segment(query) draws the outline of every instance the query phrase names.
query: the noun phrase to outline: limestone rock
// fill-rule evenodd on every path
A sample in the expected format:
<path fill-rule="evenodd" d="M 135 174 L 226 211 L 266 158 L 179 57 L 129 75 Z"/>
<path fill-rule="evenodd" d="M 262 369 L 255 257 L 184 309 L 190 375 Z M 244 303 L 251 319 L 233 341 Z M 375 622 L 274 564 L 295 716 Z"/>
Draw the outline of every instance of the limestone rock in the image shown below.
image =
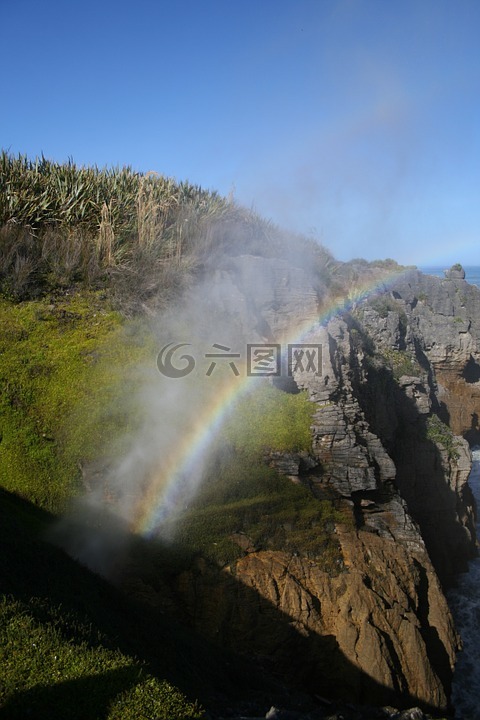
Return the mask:
<path fill-rule="evenodd" d="M 447 706 L 448 686 L 458 642 L 441 588 L 418 532 L 416 546 L 404 539 L 404 528 L 390 517 L 392 536 L 387 538 L 368 531 L 340 530 L 338 535 L 347 570 L 333 577 L 323 569 L 321 559 L 317 562 L 283 552 L 261 551 L 250 553 L 235 563 L 234 567 L 219 577 L 205 565 L 200 572 L 183 574 L 177 587 L 190 624 L 208 637 L 220 639 L 222 644 L 261 658 L 269 658 L 275 669 L 290 682 L 298 683 L 317 694 L 372 704 L 403 703 L 411 707 L 413 698 L 424 706 L 443 708 Z"/>
<path fill-rule="evenodd" d="M 455 264 L 450 269 L 445 271 L 445 277 L 448 279 L 465 279 L 465 271 L 460 264 Z"/>
<path fill-rule="evenodd" d="M 243 255 L 229 258 L 217 272 L 212 281 L 213 292 L 211 296 L 214 306 L 223 308 L 226 314 L 240 317 L 247 338 L 253 329 L 266 342 L 280 342 L 288 336 L 295 325 L 307 327 L 318 318 L 319 306 L 319 289 L 314 286 L 314 282 L 302 268 L 298 268 L 282 259 L 271 259 L 250 255 Z"/>
<path fill-rule="evenodd" d="M 475 548 L 474 507 L 467 480 L 470 464 L 469 446 L 462 437 L 452 439 L 455 450 L 428 436 L 428 418 L 434 412 L 448 419 L 454 434 L 480 433 L 476 409 L 480 404 L 480 291 L 454 275 L 444 281 L 411 270 L 386 290 L 387 312 L 370 302 L 358 303 L 355 313 L 323 322 L 320 314 L 325 289 L 319 288 L 307 271 L 281 260 L 242 256 L 230 258 L 214 273 L 211 302 L 223 309 L 227 321 L 244 338 L 284 344 L 296 337 L 322 347 L 321 373 L 296 368 L 292 378 L 316 406 L 312 427 L 311 453 L 269 453 L 269 462 L 281 472 L 299 480 L 303 475 L 315 490 L 325 489 L 341 498 L 345 521 L 334 527 L 340 553 L 337 566 L 289 552 L 257 549 L 247 535 L 236 533 L 233 538 L 247 554 L 221 572 L 202 561 L 174 578 L 174 588 L 163 587 L 162 601 L 205 637 L 273 665 L 285 680 L 307 687 L 312 693 L 359 702 L 447 709 L 455 656 L 459 643 L 439 579 L 446 583 Z"/>

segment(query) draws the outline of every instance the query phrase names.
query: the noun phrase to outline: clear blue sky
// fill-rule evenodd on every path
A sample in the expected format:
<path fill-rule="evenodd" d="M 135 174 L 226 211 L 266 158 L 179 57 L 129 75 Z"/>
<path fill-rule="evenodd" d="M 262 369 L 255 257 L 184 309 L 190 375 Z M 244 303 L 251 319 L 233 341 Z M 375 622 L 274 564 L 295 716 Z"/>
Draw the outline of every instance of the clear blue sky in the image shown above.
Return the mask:
<path fill-rule="evenodd" d="M 151 170 L 228 194 L 280 225 L 317 237 L 340 259 L 392 257 L 405 263 L 438 264 L 457 261 L 480 265 L 480 0 L 133 0 L 0 0 L 2 102 L 0 112 L 0 145 L 11 152 L 63 161 L 71 157 L 77 164 L 128 165 L 139 171 Z"/>

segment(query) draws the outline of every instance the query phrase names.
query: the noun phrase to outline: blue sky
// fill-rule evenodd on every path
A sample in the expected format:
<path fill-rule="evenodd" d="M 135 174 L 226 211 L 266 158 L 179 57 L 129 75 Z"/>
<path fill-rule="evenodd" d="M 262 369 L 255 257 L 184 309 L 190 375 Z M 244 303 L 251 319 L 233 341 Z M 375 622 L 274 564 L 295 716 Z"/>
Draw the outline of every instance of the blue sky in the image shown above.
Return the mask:
<path fill-rule="evenodd" d="M 228 194 L 276 223 L 319 239 L 340 259 L 390 257 L 409 264 L 480 263 L 480 2 L 473 0 L 171 0 L 125 2 L 106 0 L 0 0 L 2 103 L 0 115 L 0 145 L 11 152 L 101 166 L 130 165 L 141 172 L 151 170 Z"/>

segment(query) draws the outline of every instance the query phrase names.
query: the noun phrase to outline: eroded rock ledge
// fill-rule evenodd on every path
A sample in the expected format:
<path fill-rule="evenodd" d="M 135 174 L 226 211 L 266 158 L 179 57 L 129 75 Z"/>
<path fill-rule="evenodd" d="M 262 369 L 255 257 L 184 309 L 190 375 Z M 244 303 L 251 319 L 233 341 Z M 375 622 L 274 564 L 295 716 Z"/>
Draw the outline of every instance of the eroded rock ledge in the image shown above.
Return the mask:
<path fill-rule="evenodd" d="M 366 531 L 337 530 L 347 571 L 333 577 L 314 561 L 280 552 L 262 551 L 250 553 L 220 574 L 204 564 L 178 578 L 176 591 L 182 599 L 183 611 L 196 630 L 212 638 L 221 637 L 224 646 L 247 653 L 269 665 L 288 682 L 327 697 L 372 704 L 420 705 L 431 708 L 446 708 L 449 680 L 457 646 L 457 637 L 437 578 L 420 539 L 415 549 L 403 541 L 388 539 Z"/>

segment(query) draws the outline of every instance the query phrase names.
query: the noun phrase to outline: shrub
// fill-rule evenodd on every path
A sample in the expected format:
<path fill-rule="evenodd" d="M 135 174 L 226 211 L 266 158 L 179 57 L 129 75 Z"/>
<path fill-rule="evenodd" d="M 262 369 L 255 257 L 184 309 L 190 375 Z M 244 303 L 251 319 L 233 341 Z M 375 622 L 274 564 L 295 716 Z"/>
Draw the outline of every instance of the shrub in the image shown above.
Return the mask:
<path fill-rule="evenodd" d="M 432 415 L 427 418 L 426 431 L 426 438 L 431 441 L 442 446 L 446 452 L 450 460 L 455 460 L 459 458 L 458 446 L 455 441 L 455 437 L 449 427 L 443 423 L 437 415 Z"/>
<path fill-rule="evenodd" d="M 404 375 L 418 377 L 421 373 L 421 368 L 416 358 L 406 351 L 402 351 L 389 348 L 390 349 L 383 349 L 379 352 L 381 356 L 391 370 L 394 377 L 397 380 Z"/>

